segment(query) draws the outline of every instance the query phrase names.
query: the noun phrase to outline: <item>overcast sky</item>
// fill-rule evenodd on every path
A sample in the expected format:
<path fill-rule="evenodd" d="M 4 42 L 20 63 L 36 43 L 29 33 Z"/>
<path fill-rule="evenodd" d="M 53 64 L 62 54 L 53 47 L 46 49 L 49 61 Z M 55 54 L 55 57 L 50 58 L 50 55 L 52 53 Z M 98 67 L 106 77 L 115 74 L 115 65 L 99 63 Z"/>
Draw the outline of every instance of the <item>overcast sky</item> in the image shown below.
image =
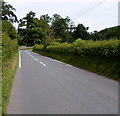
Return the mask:
<path fill-rule="evenodd" d="M 81 23 L 87 27 L 89 27 L 89 31 L 99 30 L 103 30 L 102 29 L 118 25 L 118 1 L 120 0 L 3 0 L 6 2 L 10 4 L 15 8 L 16 8 L 16 12 L 15 12 L 18 18 L 19 19 L 23 18 L 29 11 L 33 11 L 35 12 L 37 17 L 38 17 L 39 19 L 40 15 L 48 14 L 51 16 L 54 14 L 58 14 L 62 16 L 63 17 L 69 16 L 70 18 L 74 23 L 76 25 L 79 23 Z"/>

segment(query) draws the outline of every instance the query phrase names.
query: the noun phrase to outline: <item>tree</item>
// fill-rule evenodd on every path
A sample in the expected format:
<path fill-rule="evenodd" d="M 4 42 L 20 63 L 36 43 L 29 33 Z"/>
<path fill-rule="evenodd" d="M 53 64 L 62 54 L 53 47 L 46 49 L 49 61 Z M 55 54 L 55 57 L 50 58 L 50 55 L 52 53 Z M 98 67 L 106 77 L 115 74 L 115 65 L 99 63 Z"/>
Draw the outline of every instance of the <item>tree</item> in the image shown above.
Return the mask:
<path fill-rule="evenodd" d="M 57 38 L 61 38 L 62 40 L 62 42 L 67 42 L 68 40 L 68 36 L 70 27 L 70 23 L 71 21 L 69 17 L 63 18 L 59 15 L 58 14 L 54 14 L 53 17 L 52 24 L 52 28 L 54 33 L 54 37 Z"/>
<path fill-rule="evenodd" d="M 104 29 L 97 33 L 100 35 L 100 40 L 105 40 L 113 38 L 120 39 L 120 33 L 119 29 L 120 31 L 120 26 L 117 26 L 113 27 Z"/>
<path fill-rule="evenodd" d="M 31 36 L 31 32 L 30 28 L 31 30 L 34 25 L 34 23 L 35 13 L 31 11 L 28 13 L 27 14 L 27 15 L 21 19 L 19 21 L 18 29 L 18 33 L 20 36 L 21 40 L 19 40 L 19 44 L 20 42 L 21 44 L 29 46 L 34 44 L 34 40 L 33 42 Z"/>
<path fill-rule="evenodd" d="M 75 29 L 74 34 L 73 34 L 75 39 L 82 38 L 80 39 L 86 40 L 90 39 L 90 36 L 88 32 L 86 31 L 90 28 L 84 26 L 83 24 L 78 24 L 78 25 Z"/>
<path fill-rule="evenodd" d="M 40 16 L 40 20 L 43 20 L 47 22 L 48 23 L 50 23 L 52 19 L 47 13 L 46 15 L 42 15 Z"/>
<path fill-rule="evenodd" d="M 49 33 L 48 30 L 49 30 L 49 26 L 47 22 L 45 20 L 41 19 L 40 20 L 37 18 L 35 18 L 35 13 L 31 11 L 25 16 L 27 17 L 24 17 L 21 19 L 20 20 L 18 31 L 18 32 L 21 36 L 23 38 L 22 41 L 24 42 L 21 42 L 25 45 L 30 46 L 34 46 L 32 45 L 43 43 L 45 45 L 46 45 L 45 42 Z"/>
<path fill-rule="evenodd" d="M 19 25 L 19 28 L 32 28 L 34 25 L 34 21 L 33 21 L 35 17 L 35 13 L 31 11 L 25 16 L 27 17 L 22 17 L 24 18 L 20 19 L 19 23 L 20 21 Z"/>
<path fill-rule="evenodd" d="M 15 7 L 14 9 L 12 5 L 8 4 L 7 3 L 3 1 L 2 4 L 2 20 L 10 20 L 12 23 L 17 22 L 18 22 L 17 17 L 14 12 L 15 11 L 16 11 Z"/>
<path fill-rule="evenodd" d="M 4 20 L 2 22 L 2 32 L 6 33 L 11 39 L 13 39 L 17 38 L 17 34 L 15 28 L 10 21 Z"/>
<path fill-rule="evenodd" d="M 94 32 L 90 33 L 91 39 L 95 41 L 99 40 L 99 36 L 98 31 L 95 30 Z"/>
<path fill-rule="evenodd" d="M 119 29 L 120 31 L 120 26 L 114 26 L 116 27 L 106 28 L 100 31 L 95 31 L 90 34 L 91 38 L 91 39 L 96 41 L 97 40 L 107 40 L 112 38 L 115 39 L 120 39 L 120 33 Z"/>

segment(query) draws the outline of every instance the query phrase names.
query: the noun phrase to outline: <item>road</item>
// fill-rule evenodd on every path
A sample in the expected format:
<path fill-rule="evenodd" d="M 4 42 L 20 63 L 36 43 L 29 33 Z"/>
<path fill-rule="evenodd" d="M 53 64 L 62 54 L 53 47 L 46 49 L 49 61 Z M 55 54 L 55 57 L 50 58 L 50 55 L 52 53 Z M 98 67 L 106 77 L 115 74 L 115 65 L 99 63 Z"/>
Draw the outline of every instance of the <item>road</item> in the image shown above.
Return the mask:
<path fill-rule="evenodd" d="M 11 94 L 7 111 L 7 114 L 118 114 L 118 82 L 112 80 L 98 75 L 72 66 L 44 56 L 39 55 L 35 53 L 30 50 L 21 50 L 20 53 L 20 60 L 18 69 L 15 77 L 13 86 Z"/>

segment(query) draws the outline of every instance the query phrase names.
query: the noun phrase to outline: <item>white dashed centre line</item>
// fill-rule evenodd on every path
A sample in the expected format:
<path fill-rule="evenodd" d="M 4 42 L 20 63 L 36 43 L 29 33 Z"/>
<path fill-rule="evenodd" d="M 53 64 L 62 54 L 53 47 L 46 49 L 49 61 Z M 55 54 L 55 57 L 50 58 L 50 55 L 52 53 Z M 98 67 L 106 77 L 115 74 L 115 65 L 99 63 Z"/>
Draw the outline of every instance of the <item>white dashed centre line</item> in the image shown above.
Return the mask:
<path fill-rule="evenodd" d="M 37 59 L 33 56 L 27 51 L 26 50 L 27 54 L 28 54 L 36 61 L 38 61 L 38 59 Z M 39 61 L 39 63 L 46 67 L 46 64 L 42 63 L 44 62 Z"/>

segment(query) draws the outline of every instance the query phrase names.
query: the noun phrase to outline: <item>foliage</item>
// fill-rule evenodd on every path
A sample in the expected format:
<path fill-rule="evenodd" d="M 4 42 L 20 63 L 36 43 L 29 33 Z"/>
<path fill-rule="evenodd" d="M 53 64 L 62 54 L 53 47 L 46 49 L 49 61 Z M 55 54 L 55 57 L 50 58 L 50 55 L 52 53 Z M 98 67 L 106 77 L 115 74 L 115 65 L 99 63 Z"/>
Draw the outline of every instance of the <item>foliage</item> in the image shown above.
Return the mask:
<path fill-rule="evenodd" d="M 73 42 L 72 45 L 74 47 L 78 47 L 84 44 L 86 42 L 80 38 L 79 38 Z"/>
<path fill-rule="evenodd" d="M 69 17 L 63 18 L 59 15 L 58 14 L 54 14 L 53 17 L 51 29 L 52 28 L 54 32 L 54 38 L 61 38 L 63 42 L 68 42 L 68 34 L 69 36 L 68 32 L 70 27 L 69 27 L 71 23 L 71 21 Z"/>
<path fill-rule="evenodd" d="M 12 22 L 13 23 L 14 22 L 18 22 L 17 17 L 13 11 L 17 11 L 16 10 L 12 5 L 8 4 L 7 3 L 3 1 L 2 4 L 2 20 L 8 20 Z"/>
<path fill-rule="evenodd" d="M 16 39 L 17 38 L 17 34 L 15 28 L 16 27 L 13 27 L 12 23 L 10 21 L 4 20 L 2 22 L 2 32 L 7 34 L 11 39 Z"/>
<path fill-rule="evenodd" d="M 93 31 L 95 32 L 91 33 L 91 39 L 94 40 L 107 40 L 113 38 L 120 39 L 120 33 L 119 29 L 120 31 L 120 26 L 114 26 L 116 27 L 107 28 L 102 30 L 98 32 L 99 31 Z"/>
<path fill-rule="evenodd" d="M 46 15 L 42 15 L 41 14 L 40 19 L 46 21 L 48 23 L 50 23 L 52 19 L 47 13 Z"/>
<path fill-rule="evenodd" d="M 120 31 L 120 26 L 113 27 L 111 28 L 107 28 L 101 31 L 88 32 L 89 27 L 85 27 L 83 24 L 79 24 L 76 26 L 75 27 L 74 23 L 68 16 L 65 18 L 62 17 L 58 14 L 54 14 L 51 18 L 48 14 L 42 15 L 41 14 L 40 19 L 34 17 L 36 16 L 35 12 L 30 11 L 26 16 L 21 19 L 20 20 L 18 31 L 18 33 L 20 36 L 19 41 L 20 45 L 23 45 L 32 46 L 36 44 L 44 44 L 45 48 L 52 42 L 55 41 L 57 41 L 57 39 L 61 39 L 60 43 L 61 41 L 62 43 L 66 42 L 71 43 L 75 41 L 76 39 L 80 38 L 83 40 L 95 40 L 93 41 L 102 40 L 107 40 L 113 38 L 118 39 L 120 38 L 120 34 L 119 29 Z"/>
<path fill-rule="evenodd" d="M 2 37 L 2 58 L 3 62 L 4 62 L 13 56 L 18 50 L 18 46 L 17 39 L 11 40 L 7 35 L 3 34 Z"/>
<path fill-rule="evenodd" d="M 61 43 L 59 42 L 53 42 L 49 45 L 53 45 L 51 46 L 55 45 L 59 45 Z"/>
<path fill-rule="evenodd" d="M 58 14 L 54 14 L 51 18 L 48 14 L 44 15 L 41 15 L 40 18 L 41 19 L 35 18 L 35 13 L 31 11 L 26 15 L 27 16 L 22 18 L 24 19 L 20 19 L 19 28 L 18 27 L 18 32 L 21 37 L 21 39 L 19 39 L 23 42 L 19 42 L 24 45 L 29 45 L 42 44 L 40 43 L 44 44 L 45 48 L 52 42 L 55 41 L 57 41 L 57 39 L 61 39 L 60 43 L 61 41 L 62 43 L 66 42 L 71 43 L 75 41 L 76 39 L 80 38 L 83 40 L 95 40 L 93 41 L 102 40 L 107 40 L 112 38 L 119 39 L 120 35 L 120 32 L 118 31 L 120 27 L 120 26 L 113 27 L 111 28 L 107 28 L 101 31 L 88 32 L 89 27 L 86 27 L 82 24 L 78 24 L 76 27 L 74 24 L 68 16 L 65 18 L 62 17 Z M 42 33 L 39 31 L 42 30 Z M 29 34 L 32 33 L 32 36 Z M 32 29 L 34 30 L 29 30 Z"/>
<path fill-rule="evenodd" d="M 19 23 L 20 21 L 19 26 L 19 27 L 23 27 L 23 26 L 27 28 L 32 28 L 34 25 L 34 21 L 33 20 L 35 17 L 35 13 L 31 11 L 28 13 L 27 13 L 26 17 L 24 17 L 21 19 L 20 19 Z"/>
<path fill-rule="evenodd" d="M 43 51 L 44 47 L 45 46 L 36 44 L 33 48 L 33 50 L 39 51 Z"/>
<path fill-rule="evenodd" d="M 21 37 L 23 39 L 19 40 L 19 43 L 21 43 L 21 45 L 32 46 L 36 44 L 40 44 L 41 43 L 46 44 L 46 40 L 48 35 L 49 26 L 45 20 L 41 19 L 40 20 L 36 18 L 35 17 L 35 13 L 31 11 L 32 12 L 30 12 L 25 16 L 27 17 L 24 17 L 21 19 L 20 20 L 18 31 L 18 33 Z"/>
<path fill-rule="evenodd" d="M 84 26 L 83 24 L 78 24 L 77 28 L 76 26 L 75 29 L 73 36 L 75 39 L 80 38 L 84 40 L 89 40 L 90 36 L 88 32 L 86 31 L 90 28 Z"/>
<path fill-rule="evenodd" d="M 93 56 L 104 57 L 119 58 L 120 56 L 120 40 L 113 40 L 115 39 L 100 41 L 94 41 L 90 40 L 86 41 L 79 39 L 75 41 L 71 44 L 67 43 L 62 43 L 55 46 L 56 45 L 51 45 L 47 47 L 46 51 L 53 52 L 63 52 L 68 53 L 77 54 L 81 56 L 86 56 L 95 57 Z"/>
<path fill-rule="evenodd" d="M 120 31 L 120 26 L 116 26 L 116 27 L 107 28 L 103 30 L 102 30 L 98 33 L 102 36 L 99 38 L 103 39 L 104 38 L 109 39 L 113 38 L 120 39 L 120 33 L 119 29 Z"/>
<path fill-rule="evenodd" d="M 2 10 L 1 8 L 2 12 L 2 35 L 1 33 L 2 37 L 1 36 L 2 44 L 2 54 L 1 52 L 2 58 L 2 114 L 5 115 L 6 111 L 9 98 L 11 87 L 12 87 L 13 77 L 16 70 L 17 68 L 18 58 L 17 56 L 19 55 L 16 55 L 18 51 L 18 43 L 16 38 L 17 38 L 16 30 L 15 29 L 13 25 L 12 24 L 12 23 L 17 22 L 17 18 L 13 11 L 15 11 L 15 7 L 14 9 L 10 4 L 5 3 L 7 2 L 2 2 Z"/>

